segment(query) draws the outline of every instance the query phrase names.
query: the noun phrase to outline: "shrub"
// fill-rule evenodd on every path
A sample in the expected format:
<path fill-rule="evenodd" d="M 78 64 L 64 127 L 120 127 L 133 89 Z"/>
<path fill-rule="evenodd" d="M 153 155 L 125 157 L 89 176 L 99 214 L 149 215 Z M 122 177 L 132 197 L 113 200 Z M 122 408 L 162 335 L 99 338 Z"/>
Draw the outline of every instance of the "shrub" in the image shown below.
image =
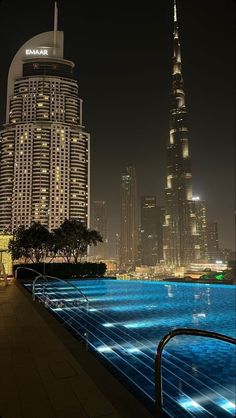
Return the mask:
<path fill-rule="evenodd" d="M 106 271 L 106 264 L 101 262 L 102 263 L 91 263 L 88 262 L 84 263 L 44 263 L 35 263 L 15 264 L 13 267 L 14 274 L 17 267 L 24 267 L 29 268 L 35 270 L 41 274 L 45 273 L 45 275 L 54 276 L 58 278 L 64 279 L 79 278 L 99 278 L 103 277 Z M 17 279 L 33 279 L 38 275 L 30 270 L 19 269 L 17 273 Z"/>

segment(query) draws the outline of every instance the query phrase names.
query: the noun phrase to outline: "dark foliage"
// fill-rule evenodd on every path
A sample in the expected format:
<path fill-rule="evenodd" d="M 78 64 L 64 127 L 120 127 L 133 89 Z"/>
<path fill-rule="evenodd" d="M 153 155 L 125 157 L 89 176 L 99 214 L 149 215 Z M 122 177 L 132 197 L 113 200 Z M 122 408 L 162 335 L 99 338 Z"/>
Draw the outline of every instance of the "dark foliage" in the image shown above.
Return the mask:
<path fill-rule="evenodd" d="M 29 263 L 31 264 L 17 264 L 13 266 L 14 273 L 17 267 L 25 267 L 29 268 L 34 269 L 38 272 L 43 274 L 44 270 L 46 275 L 54 276 L 58 278 L 66 279 L 77 278 L 99 278 L 103 277 L 106 271 L 106 263 L 44 263 L 33 263 L 35 264 Z M 35 278 L 38 275 L 32 271 L 28 271 L 24 269 L 20 269 L 17 273 L 17 278 L 26 280 Z"/>

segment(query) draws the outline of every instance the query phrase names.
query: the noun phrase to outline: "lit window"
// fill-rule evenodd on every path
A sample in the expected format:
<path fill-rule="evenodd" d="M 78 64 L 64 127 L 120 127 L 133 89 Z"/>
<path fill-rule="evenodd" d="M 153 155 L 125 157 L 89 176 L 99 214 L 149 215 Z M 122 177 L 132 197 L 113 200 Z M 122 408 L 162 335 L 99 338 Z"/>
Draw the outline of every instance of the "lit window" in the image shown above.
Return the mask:
<path fill-rule="evenodd" d="M 186 142 L 184 142 L 183 145 L 182 150 L 183 158 L 187 158 L 189 155 L 188 143 Z"/>

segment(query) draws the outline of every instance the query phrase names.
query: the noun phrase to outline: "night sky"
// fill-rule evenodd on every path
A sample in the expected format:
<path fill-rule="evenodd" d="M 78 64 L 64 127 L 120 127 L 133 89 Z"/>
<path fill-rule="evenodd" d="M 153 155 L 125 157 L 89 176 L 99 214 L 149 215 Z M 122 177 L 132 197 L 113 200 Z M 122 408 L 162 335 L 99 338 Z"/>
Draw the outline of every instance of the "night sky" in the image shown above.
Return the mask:
<path fill-rule="evenodd" d="M 120 175 L 126 166 L 132 165 L 136 168 L 138 195 L 152 194 L 157 195 L 159 204 L 163 206 L 166 169 L 165 150 L 168 137 L 169 109 L 170 98 L 173 19 L 173 0 L 158 0 L 154 2 L 143 2 L 141 7 L 126 1 L 100 2 L 69 0 L 60 0 L 59 5 L 59 30 L 64 30 L 65 40 L 64 57 L 75 62 L 80 88 L 80 96 L 84 101 L 84 123 L 91 136 L 91 182 L 92 200 L 106 200 L 108 207 L 111 255 L 114 254 L 114 234 L 119 231 L 120 195 Z M 235 151 L 234 147 L 235 133 L 235 32 L 236 8 L 234 0 L 177 0 L 183 67 L 191 146 L 193 177 L 193 192 L 208 203 L 208 218 L 218 222 L 220 246 L 224 248 L 234 248 L 234 208 L 235 196 L 234 185 Z M 53 29 L 53 1 L 1 0 L 0 8 L 0 123 L 5 122 L 5 101 L 7 74 L 10 63 L 18 49 L 29 39 L 39 33 Z"/>

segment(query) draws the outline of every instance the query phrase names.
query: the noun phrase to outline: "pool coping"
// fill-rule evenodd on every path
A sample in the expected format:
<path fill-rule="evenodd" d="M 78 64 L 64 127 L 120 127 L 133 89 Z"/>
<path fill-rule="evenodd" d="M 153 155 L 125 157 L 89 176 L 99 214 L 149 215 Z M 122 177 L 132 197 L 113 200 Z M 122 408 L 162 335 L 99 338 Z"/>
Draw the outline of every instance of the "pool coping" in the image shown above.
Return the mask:
<path fill-rule="evenodd" d="M 23 287 L 24 280 L 15 280 L 15 283 L 18 288 L 30 302 L 33 308 L 47 324 L 51 330 L 58 337 L 65 347 L 75 359 L 83 370 L 90 377 L 101 392 L 110 402 L 120 415 L 121 417 L 128 418 L 136 417 L 143 418 L 150 418 L 154 416 L 149 412 L 141 401 L 137 398 L 124 386 L 112 374 L 92 353 L 86 350 L 86 345 L 71 334 L 43 305 L 36 301 L 33 301 L 30 292 Z"/>

